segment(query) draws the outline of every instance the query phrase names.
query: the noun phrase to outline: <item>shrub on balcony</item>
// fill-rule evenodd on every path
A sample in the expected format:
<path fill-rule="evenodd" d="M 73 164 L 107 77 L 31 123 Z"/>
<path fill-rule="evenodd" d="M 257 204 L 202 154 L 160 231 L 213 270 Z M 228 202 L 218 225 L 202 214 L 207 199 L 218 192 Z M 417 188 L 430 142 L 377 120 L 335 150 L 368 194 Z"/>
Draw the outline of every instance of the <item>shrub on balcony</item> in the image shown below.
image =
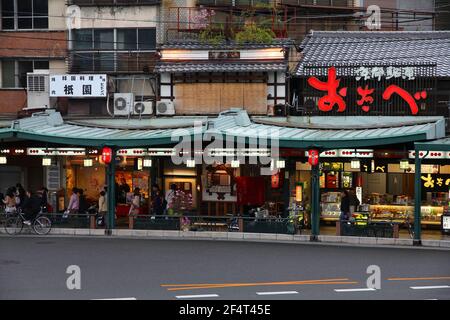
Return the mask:
<path fill-rule="evenodd" d="M 262 27 L 260 27 L 255 24 L 250 24 L 245 26 L 243 30 L 239 32 L 235 35 L 235 41 L 240 44 L 249 43 L 254 43 L 271 44 L 275 37 L 275 34 L 269 29 Z"/>

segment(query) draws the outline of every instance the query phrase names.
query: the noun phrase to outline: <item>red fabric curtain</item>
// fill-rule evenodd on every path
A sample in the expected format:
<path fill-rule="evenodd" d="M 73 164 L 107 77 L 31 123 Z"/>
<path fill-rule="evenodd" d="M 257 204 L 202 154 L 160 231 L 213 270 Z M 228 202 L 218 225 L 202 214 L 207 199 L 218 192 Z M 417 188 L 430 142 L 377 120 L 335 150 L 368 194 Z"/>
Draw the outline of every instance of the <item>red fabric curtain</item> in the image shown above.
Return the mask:
<path fill-rule="evenodd" d="M 238 205 L 253 205 L 260 206 L 265 203 L 265 182 L 263 177 L 236 177 L 237 189 L 237 201 Z"/>

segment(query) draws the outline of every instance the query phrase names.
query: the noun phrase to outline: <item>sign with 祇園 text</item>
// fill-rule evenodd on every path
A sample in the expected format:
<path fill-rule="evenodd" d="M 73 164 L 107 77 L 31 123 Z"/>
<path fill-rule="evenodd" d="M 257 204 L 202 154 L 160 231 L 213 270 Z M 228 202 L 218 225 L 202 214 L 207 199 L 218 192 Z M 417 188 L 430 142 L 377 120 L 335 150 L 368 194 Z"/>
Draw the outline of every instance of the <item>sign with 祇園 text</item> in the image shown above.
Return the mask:
<path fill-rule="evenodd" d="M 107 74 L 97 74 L 93 75 L 87 74 L 66 74 L 64 75 L 54 75 L 50 76 L 50 97 L 61 97 L 84 98 L 107 97 Z"/>

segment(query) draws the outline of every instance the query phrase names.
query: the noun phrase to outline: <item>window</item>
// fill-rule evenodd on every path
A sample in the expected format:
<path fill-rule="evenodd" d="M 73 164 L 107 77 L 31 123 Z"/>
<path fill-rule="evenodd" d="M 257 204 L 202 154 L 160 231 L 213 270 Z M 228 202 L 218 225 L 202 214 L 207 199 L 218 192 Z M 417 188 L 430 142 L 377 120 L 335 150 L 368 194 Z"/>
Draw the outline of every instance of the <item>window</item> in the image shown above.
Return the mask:
<path fill-rule="evenodd" d="M 2 25 L 2 29 L 6 30 L 25 29 L 48 29 L 48 0 L 1 0 Z"/>
<path fill-rule="evenodd" d="M 138 52 L 141 51 L 154 51 L 156 48 L 156 28 L 123 28 L 121 29 L 80 29 L 72 31 L 72 44 L 73 50 L 71 54 L 70 63 L 71 72 L 88 72 L 92 71 L 111 72 L 111 71 L 124 72 L 144 71 L 144 69 L 149 69 L 153 62 L 154 52 Z"/>
<path fill-rule="evenodd" d="M 27 88 L 27 73 L 32 72 L 37 69 L 49 69 L 49 62 L 45 60 L 4 60 L 1 62 L 2 70 L 2 88 Z"/>
<path fill-rule="evenodd" d="M 155 27 L 150 29 L 138 29 L 138 48 L 142 50 L 152 50 L 156 49 L 156 31 Z"/>
<path fill-rule="evenodd" d="M 137 34 L 136 29 L 118 29 L 117 32 L 117 49 L 120 50 L 136 50 L 137 48 Z"/>
<path fill-rule="evenodd" d="M 94 29 L 94 49 L 101 50 L 110 49 L 108 50 L 113 50 L 114 48 L 114 30 L 112 29 Z"/>

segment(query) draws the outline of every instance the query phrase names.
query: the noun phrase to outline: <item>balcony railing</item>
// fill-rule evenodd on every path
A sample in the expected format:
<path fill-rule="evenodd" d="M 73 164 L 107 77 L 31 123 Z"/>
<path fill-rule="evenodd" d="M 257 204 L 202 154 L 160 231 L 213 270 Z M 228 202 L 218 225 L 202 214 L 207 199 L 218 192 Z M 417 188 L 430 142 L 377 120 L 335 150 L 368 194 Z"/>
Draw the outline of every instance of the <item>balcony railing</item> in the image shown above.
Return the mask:
<path fill-rule="evenodd" d="M 99 6 L 120 5 L 153 5 L 160 4 L 162 0 L 68 0 L 68 3 L 72 5 L 87 6 L 91 5 L 94 6 Z"/>
<path fill-rule="evenodd" d="M 237 7 L 242 6 L 255 6 L 263 4 L 265 5 L 270 4 L 275 4 L 276 0 L 199 0 L 197 5 L 210 6 L 233 6 Z"/>
<path fill-rule="evenodd" d="M 314 5 L 320 7 L 320 6 L 331 7 L 329 6 L 336 7 L 353 7 L 353 1 L 345 0 L 280 0 L 281 4 L 286 5 Z"/>
<path fill-rule="evenodd" d="M 122 73 L 127 73 L 131 72 L 136 73 L 148 73 L 153 71 L 157 58 L 154 51 L 87 51 L 77 50 L 70 52 L 68 63 L 70 72 L 99 72 Z"/>

